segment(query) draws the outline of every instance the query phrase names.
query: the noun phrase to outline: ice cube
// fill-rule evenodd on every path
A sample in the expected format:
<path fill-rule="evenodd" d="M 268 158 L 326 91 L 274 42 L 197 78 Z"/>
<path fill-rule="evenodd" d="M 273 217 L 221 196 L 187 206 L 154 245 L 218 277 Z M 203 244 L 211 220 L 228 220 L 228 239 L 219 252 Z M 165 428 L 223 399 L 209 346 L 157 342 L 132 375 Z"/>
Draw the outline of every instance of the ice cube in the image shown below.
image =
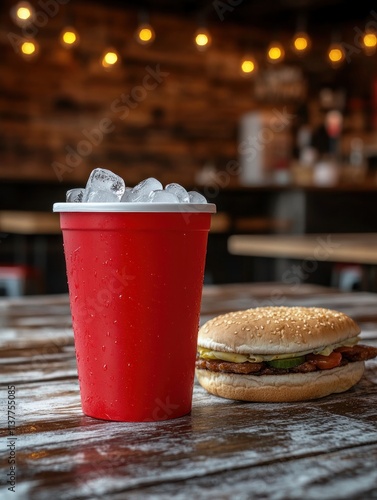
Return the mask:
<path fill-rule="evenodd" d="M 125 184 L 122 178 L 115 174 L 109 170 L 104 169 L 100 168 L 95 168 L 91 173 L 87 182 L 84 196 L 82 201 L 89 201 L 89 196 L 91 192 L 107 191 L 117 196 L 119 202 L 124 194 L 125 188 Z"/>
<path fill-rule="evenodd" d="M 199 193 L 195 191 L 190 191 L 188 192 L 189 198 L 189 202 L 195 204 L 206 204 L 207 202 L 206 198 L 202 195 Z"/>
<path fill-rule="evenodd" d="M 174 194 L 167 191 L 160 189 L 162 190 L 155 190 L 150 193 L 148 199 L 149 202 L 156 203 L 179 203 L 179 201 L 178 197 Z"/>
<path fill-rule="evenodd" d="M 132 188 L 130 187 L 125 187 L 125 191 L 121 199 L 121 202 L 130 202 L 131 200 L 131 196 Z"/>
<path fill-rule="evenodd" d="M 72 202 L 76 203 L 81 202 L 83 201 L 83 197 L 85 190 L 84 188 L 76 188 L 74 189 L 68 190 L 66 194 L 66 202 Z"/>
<path fill-rule="evenodd" d="M 120 201 L 117 195 L 110 191 L 97 189 L 99 190 L 94 191 L 94 190 L 89 191 L 89 193 L 85 193 L 86 195 L 86 202 L 111 202 L 111 203 Z"/>
<path fill-rule="evenodd" d="M 132 189 L 128 201 L 137 202 L 146 202 L 151 201 L 148 199 L 150 192 L 158 190 L 162 190 L 163 188 L 162 184 L 156 179 L 151 177 L 146 179 L 142 181 L 133 188 Z"/>
<path fill-rule="evenodd" d="M 184 188 L 179 184 L 175 183 L 171 183 L 167 185 L 166 184 L 165 191 L 173 194 L 178 198 L 179 202 L 184 203 L 188 203 L 189 201 L 189 197 L 188 193 L 185 188 Z"/>

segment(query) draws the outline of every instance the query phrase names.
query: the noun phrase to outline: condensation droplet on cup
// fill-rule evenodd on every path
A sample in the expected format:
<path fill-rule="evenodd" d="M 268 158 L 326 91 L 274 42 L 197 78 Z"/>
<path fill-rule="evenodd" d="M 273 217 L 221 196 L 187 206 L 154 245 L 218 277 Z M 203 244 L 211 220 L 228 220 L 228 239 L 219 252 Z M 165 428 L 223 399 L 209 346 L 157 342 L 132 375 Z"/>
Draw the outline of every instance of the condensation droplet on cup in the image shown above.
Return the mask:
<path fill-rule="evenodd" d="M 106 333 L 107 338 L 108 337 L 110 336 L 110 332 L 108 330 Z"/>
<path fill-rule="evenodd" d="M 106 372 L 107 368 L 107 364 L 104 364 L 103 366 L 103 370 L 105 370 Z"/>
<path fill-rule="evenodd" d="M 106 349 L 106 348 L 103 344 L 102 349 L 103 353 Z"/>
<path fill-rule="evenodd" d="M 113 323 L 116 324 L 117 324 L 117 320 L 114 320 Z"/>

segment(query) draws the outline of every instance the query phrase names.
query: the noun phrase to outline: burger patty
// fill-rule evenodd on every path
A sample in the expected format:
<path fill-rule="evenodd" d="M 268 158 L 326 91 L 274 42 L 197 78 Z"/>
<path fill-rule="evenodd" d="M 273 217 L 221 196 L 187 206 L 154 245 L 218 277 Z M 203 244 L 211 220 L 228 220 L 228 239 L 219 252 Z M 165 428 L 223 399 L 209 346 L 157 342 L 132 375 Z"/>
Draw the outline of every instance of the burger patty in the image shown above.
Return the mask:
<path fill-rule="evenodd" d="M 350 347 L 344 346 L 336 349 L 335 351 L 341 353 L 343 358 L 347 359 L 349 361 L 364 361 L 373 358 L 377 356 L 377 348 L 371 346 L 361 345 L 357 345 Z"/>
<path fill-rule="evenodd" d="M 200 369 L 206 369 L 211 371 L 228 373 L 262 375 L 272 375 L 290 373 L 306 373 L 318 370 L 318 366 L 312 361 L 308 360 L 295 367 L 287 369 L 276 368 L 269 366 L 266 362 L 254 363 L 249 362 L 239 363 L 227 362 L 220 360 L 209 360 L 198 357 L 196 361 L 196 367 Z M 351 362 L 363 361 L 377 357 L 377 348 L 363 345 L 356 345 L 351 347 L 341 347 L 335 350 L 335 352 L 341 352 L 342 358 L 339 366 L 343 366 Z"/>

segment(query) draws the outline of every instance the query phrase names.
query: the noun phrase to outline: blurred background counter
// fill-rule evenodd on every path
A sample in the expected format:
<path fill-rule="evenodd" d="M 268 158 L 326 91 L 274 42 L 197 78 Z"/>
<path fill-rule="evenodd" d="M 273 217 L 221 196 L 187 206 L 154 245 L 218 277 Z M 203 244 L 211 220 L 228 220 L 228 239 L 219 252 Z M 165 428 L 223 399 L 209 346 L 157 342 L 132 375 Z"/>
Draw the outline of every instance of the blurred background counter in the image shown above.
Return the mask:
<path fill-rule="evenodd" d="M 228 238 L 235 234 L 269 234 L 358 233 L 377 232 L 377 188 L 373 185 L 340 185 L 336 187 L 264 186 L 231 186 L 221 189 L 214 185 L 196 187 L 212 202 L 216 203 L 218 212 L 213 218 L 208 247 L 206 279 L 207 283 L 222 283 L 278 280 L 289 264 L 259 257 L 254 258 L 230 254 L 228 250 Z M 0 211 L 1 257 L 3 265 L 14 264 L 32 266 L 43 273 L 43 282 L 36 287 L 32 284 L 32 289 L 41 289 L 48 293 L 61 293 L 67 291 L 64 261 L 58 217 L 50 212 L 54 200 L 64 200 L 66 190 L 72 185 L 60 184 L 20 183 L 15 184 L 0 184 L 0 198 L 7 211 Z M 326 285 L 334 284 L 334 272 L 338 271 L 331 262 L 319 262 L 316 270 L 308 275 L 308 282 Z M 23 194 L 20 212 L 19 198 L 13 196 L 12 189 Z"/>

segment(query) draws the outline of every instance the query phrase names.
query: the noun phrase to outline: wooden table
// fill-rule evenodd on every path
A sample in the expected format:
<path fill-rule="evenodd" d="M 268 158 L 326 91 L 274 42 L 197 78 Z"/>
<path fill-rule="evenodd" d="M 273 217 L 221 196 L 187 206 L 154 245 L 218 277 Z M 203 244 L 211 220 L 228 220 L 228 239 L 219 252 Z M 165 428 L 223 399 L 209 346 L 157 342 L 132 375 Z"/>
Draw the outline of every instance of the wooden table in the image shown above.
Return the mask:
<path fill-rule="evenodd" d="M 263 257 L 297 259 L 301 260 L 303 274 L 311 273 L 316 268 L 319 261 L 326 262 L 355 264 L 360 265 L 362 278 L 362 289 L 369 291 L 377 292 L 377 274 L 376 270 L 377 258 L 377 233 L 328 233 L 323 234 L 283 235 L 234 235 L 228 238 L 228 249 L 231 254 L 254 257 Z M 289 274 L 286 269 L 281 274 Z"/>
<path fill-rule="evenodd" d="M 31 235 L 60 234 L 61 231 L 59 223 L 59 215 L 54 213 L 22 211 L 0 211 L 0 228 L 3 233 L 11 233 L 27 235 Z"/>
<path fill-rule="evenodd" d="M 357 386 L 346 393 L 330 396 L 317 401 L 280 404 L 261 404 L 230 401 L 209 395 L 199 386 L 195 386 L 192 413 L 179 419 L 154 423 L 119 423 L 100 421 L 84 416 L 81 411 L 68 300 L 66 295 L 0 300 L 1 399 L 1 483 L 0 498 L 50 500 L 105 498 L 114 500 L 154 498 L 270 499 L 377 499 L 377 360 L 368 360 L 365 376 Z M 333 290 L 302 284 L 299 289 L 277 284 L 209 286 L 204 289 L 202 321 L 222 312 L 254 306 L 276 304 L 325 306 L 345 311 L 360 323 L 365 341 L 377 346 L 377 295 L 362 292 L 342 294 Z M 8 387 L 14 386 L 16 403 L 14 435 L 9 433 L 6 402 Z M 16 455 L 16 494 L 8 492 L 5 483 L 10 466 L 8 461 L 14 442 Z"/>
<path fill-rule="evenodd" d="M 348 262 L 373 265 L 377 264 L 377 233 L 344 233 L 336 234 L 332 233 L 330 234 L 279 235 L 234 235 L 229 238 L 228 243 L 228 248 L 230 253 L 238 255 L 272 257 L 279 257 L 301 259 L 309 259 L 321 261 Z"/>

